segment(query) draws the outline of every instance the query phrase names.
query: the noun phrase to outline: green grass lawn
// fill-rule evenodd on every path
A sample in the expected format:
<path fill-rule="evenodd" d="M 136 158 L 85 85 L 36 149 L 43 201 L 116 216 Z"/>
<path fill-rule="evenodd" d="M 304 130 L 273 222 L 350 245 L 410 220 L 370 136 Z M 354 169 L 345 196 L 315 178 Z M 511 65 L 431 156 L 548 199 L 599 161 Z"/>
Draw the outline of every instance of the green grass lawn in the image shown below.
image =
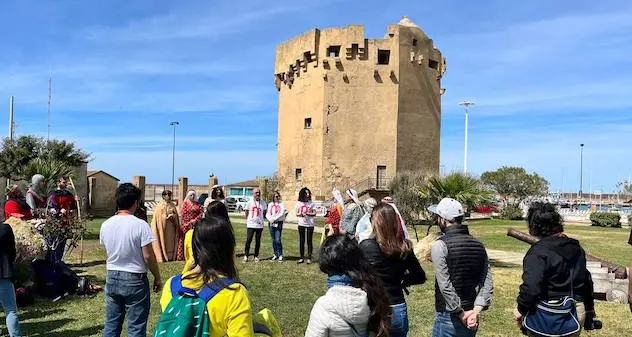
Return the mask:
<path fill-rule="evenodd" d="M 272 309 L 281 324 L 285 336 L 294 337 L 303 336 L 311 308 L 316 299 L 326 291 L 325 276 L 319 272 L 317 264 L 309 265 L 298 265 L 293 261 L 278 263 L 263 261 L 259 263 L 238 264 L 242 280 L 248 287 L 255 311 L 265 307 Z M 41 302 L 20 311 L 24 334 L 28 336 L 57 336 L 61 337 L 100 336 L 105 312 L 103 293 L 91 298 L 70 298 L 55 303 Z M 483 315 L 479 336 L 487 337 L 498 336 L 521 336 L 512 320 L 512 312 L 521 274 L 521 268 L 498 265 L 492 268 L 496 286 L 492 308 Z M 625 230 L 611 229 L 607 230 L 568 225 L 567 230 L 571 236 L 580 238 L 585 248 L 594 254 L 613 259 L 620 263 L 630 263 L 632 248 L 626 247 L 627 235 Z M 410 288 L 411 293 L 408 297 L 411 336 L 429 336 L 434 315 L 434 303 L 433 282 Z M 526 251 L 527 245 L 505 236 L 507 226 L 525 229 L 522 222 L 482 221 L 471 224 L 471 231 L 483 240 L 489 248 L 513 251 Z M 590 336 L 602 336 L 621 337 L 630 335 L 632 331 L 632 317 L 626 305 L 598 302 L 597 312 L 604 322 L 604 331 L 584 334 Z M 104 251 L 98 244 L 97 232 L 101 221 L 90 222 L 90 234 L 85 242 L 84 266 L 73 265 L 80 274 L 91 276 L 97 283 L 103 284 L 105 272 Z M 296 257 L 297 251 L 298 232 L 288 230 L 284 234 L 284 250 L 287 258 Z M 241 255 L 245 238 L 245 225 L 242 218 L 234 218 L 238 244 L 237 251 Z M 161 272 L 164 279 L 181 271 L 183 262 L 161 264 Z M 152 298 L 152 311 L 150 315 L 149 331 L 152 331 L 160 313 L 157 293 Z M 270 238 L 266 230 L 262 245 L 262 257 L 271 256 Z M 423 264 L 429 278 L 433 278 L 432 265 Z M 78 253 L 75 252 L 68 263 L 78 263 Z M 425 233 L 424 229 L 419 231 L 420 236 Z M 315 239 L 316 244 L 320 239 L 319 234 Z"/>

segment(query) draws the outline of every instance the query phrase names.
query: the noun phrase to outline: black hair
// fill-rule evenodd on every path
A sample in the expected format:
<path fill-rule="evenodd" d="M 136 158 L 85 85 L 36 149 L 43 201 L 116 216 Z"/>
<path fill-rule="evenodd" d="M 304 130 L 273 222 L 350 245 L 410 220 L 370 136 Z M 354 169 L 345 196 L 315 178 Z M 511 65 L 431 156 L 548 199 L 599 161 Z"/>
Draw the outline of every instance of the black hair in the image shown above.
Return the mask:
<path fill-rule="evenodd" d="M 533 202 L 530 206 L 527 213 L 527 220 L 530 234 L 539 237 L 544 237 L 561 233 L 564 231 L 563 226 L 563 219 L 553 204 L 544 202 Z"/>
<path fill-rule="evenodd" d="M 141 192 L 139 188 L 134 185 L 130 183 L 124 183 L 117 187 L 115 194 L 116 204 L 118 210 L 129 210 L 140 201 L 141 197 Z"/>
<path fill-rule="evenodd" d="M 312 199 L 311 198 L 312 193 L 311 192 L 306 186 L 299 191 L 298 201 L 303 202 L 307 202 Z M 308 199 L 307 195 L 309 191 L 309 197 Z"/>
<path fill-rule="evenodd" d="M 172 191 L 168 190 L 165 189 L 164 191 L 163 189 L 162 196 L 169 195 L 173 195 Z"/>
<path fill-rule="evenodd" d="M 213 200 L 209 205 L 206 211 L 204 216 L 207 218 L 213 217 L 217 217 L 221 218 L 230 223 L 230 219 L 228 214 L 228 210 L 224 203 L 218 200 Z"/>
<path fill-rule="evenodd" d="M 219 217 L 209 217 L 200 220 L 193 230 L 192 247 L 195 264 L 201 268 L 200 274 L 206 284 L 216 279 L 221 275 L 238 281 L 238 275 L 234 259 L 236 242 L 234 234 L 230 223 Z"/>
<path fill-rule="evenodd" d="M 326 238 L 321 247 L 319 268 L 322 272 L 330 276 L 335 275 L 348 275 L 352 280 L 354 287 L 360 288 L 366 292 L 371 313 L 368 325 L 369 331 L 375 332 L 377 337 L 384 337 L 389 336 L 391 321 L 391 310 L 389 304 L 389 300 L 384 285 L 367 260 L 363 252 L 357 242 L 352 237 L 339 233 Z"/>
<path fill-rule="evenodd" d="M 213 200 L 225 199 L 224 192 L 222 188 L 220 187 L 216 187 L 212 189 L 210 198 Z"/>

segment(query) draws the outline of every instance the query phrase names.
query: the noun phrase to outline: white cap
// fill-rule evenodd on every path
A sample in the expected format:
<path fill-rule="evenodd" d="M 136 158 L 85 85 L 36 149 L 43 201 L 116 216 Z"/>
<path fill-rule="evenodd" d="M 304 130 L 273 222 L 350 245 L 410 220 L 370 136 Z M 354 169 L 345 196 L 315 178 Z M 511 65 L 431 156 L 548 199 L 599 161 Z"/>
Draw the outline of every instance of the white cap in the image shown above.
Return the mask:
<path fill-rule="evenodd" d="M 458 217 L 464 216 L 464 210 L 460 202 L 454 199 L 450 198 L 444 198 L 436 205 L 429 206 L 427 210 L 435 214 L 446 220 L 451 221 Z"/>

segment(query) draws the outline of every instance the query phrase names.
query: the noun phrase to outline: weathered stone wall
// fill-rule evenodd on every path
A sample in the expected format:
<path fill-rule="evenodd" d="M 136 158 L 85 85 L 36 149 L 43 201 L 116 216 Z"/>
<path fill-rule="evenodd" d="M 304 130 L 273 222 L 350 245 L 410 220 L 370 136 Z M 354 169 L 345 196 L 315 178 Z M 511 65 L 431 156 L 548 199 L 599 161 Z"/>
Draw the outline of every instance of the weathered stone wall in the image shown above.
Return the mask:
<path fill-rule="evenodd" d="M 96 216 L 110 216 L 116 211 L 116 203 L 115 194 L 119 183 L 103 172 L 99 172 L 90 177 L 88 186 L 89 188 L 89 205 L 90 213 Z"/>
<path fill-rule="evenodd" d="M 399 172 L 410 170 L 429 170 L 437 173 L 439 168 L 440 106 L 440 78 L 445 67 L 442 56 L 422 30 L 405 18 L 398 25 L 390 25 L 384 39 L 365 39 L 363 26 L 358 25 L 320 30 L 311 30 L 277 47 L 275 63 L 275 85 L 279 91 L 278 174 L 283 187 L 282 193 L 289 207 L 293 207 L 299 189 L 308 185 L 315 200 L 330 199 L 332 187 L 346 189 L 363 180 L 376 178 L 379 166 L 385 166 L 384 177 L 392 177 Z M 305 118 L 311 118 L 311 126 L 305 129 Z M 301 179 L 296 179 L 296 171 L 301 168 Z"/>

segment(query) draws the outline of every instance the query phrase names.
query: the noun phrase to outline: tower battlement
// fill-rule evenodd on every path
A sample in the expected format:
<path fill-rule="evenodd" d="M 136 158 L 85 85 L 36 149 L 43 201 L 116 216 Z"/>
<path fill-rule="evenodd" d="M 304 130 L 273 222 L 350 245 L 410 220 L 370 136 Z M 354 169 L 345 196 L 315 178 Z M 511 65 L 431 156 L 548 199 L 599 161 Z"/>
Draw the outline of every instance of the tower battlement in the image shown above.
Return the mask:
<path fill-rule="evenodd" d="M 327 80 L 328 71 L 333 70 L 344 72 L 344 65 L 356 62 L 363 62 L 374 66 L 373 76 L 377 77 L 383 72 L 387 72 L 386 76 L 397 76 L 399 70 L 398 61 L 393 60 L 393 56 L 400 53 L 406 54 L 410 63 L 418 66 L 416 71 L 423 71 L 423 65 L 435 70 L 437 79 L 441 78 L 446 70 L 446 62 L 440 52 L 422 30 L 408 19 L 404 18 L 399 24 L 389 25 L 387 33 L 384 38 L 369 39 L 365 37 L 363 25 L 349 25 L 345 27 L 309 30 L 303 34 L 285 42 L 278 46 L 276 50 L 275 67 L 275 85 L 279 91 L 282 86 L 292 87 L 295 81 L 299 79 L 302 73 L 320 71 L 323 80 Z"/>

